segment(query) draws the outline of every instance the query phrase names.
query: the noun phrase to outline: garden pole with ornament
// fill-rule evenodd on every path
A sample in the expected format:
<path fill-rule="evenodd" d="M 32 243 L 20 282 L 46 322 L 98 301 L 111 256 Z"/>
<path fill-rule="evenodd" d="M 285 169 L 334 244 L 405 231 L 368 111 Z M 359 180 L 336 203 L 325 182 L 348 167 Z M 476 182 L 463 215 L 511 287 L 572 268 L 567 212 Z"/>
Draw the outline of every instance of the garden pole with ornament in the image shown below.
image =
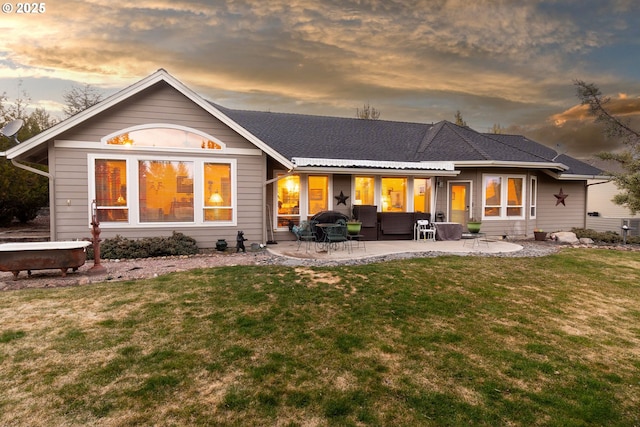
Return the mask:
<path fill-rule="evenodd" d="M 97 204 L 95 198 L 92 203 L 92 219 L 91 223 L 92 229 L 92 243 L 94 251 L 94 263 L 92 267 L 88 270 L 89 273 L 94 274 L 98 274 L 102 273 L 106 271 L 105 267 L 101 265 L 100 256 L 100 236 L 101 230 L 98 225 L 100 225 L 97 214 Z"/>

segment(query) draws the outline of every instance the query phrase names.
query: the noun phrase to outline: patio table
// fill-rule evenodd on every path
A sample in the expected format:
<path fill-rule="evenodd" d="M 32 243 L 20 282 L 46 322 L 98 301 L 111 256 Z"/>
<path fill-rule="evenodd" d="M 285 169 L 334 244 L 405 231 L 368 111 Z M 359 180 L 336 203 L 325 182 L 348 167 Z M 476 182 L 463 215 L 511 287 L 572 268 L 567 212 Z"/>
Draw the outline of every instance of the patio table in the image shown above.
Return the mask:
<path fill-rule="evenodd" d="M 472 247 L 479 247 L 482 241 L 486 247 L 490 247 L 486 238 L 486 233 L 479 232 L 477 233 L 462 233 L 462 239 L 464 239 L 464 245 L 466 248 L 468 242 L 470 242 Z"/>
<path fill-rule="evenodd" d="M 337 242 L 329 239 L 329 229 L 334 228 L 338 228 L 342 226 L 337 223 L 320 223 L 315 225 L 320 232 L 318 237 L 316 241 L 317 246 L 321 251 L 325 251 L 330 252 L 332 245 L 337 248 Z M 347 240 L 345 235 L 345 242 Z"/>
<path fill-rule="evenodd" d="M 460 240 L 462 237 L 463 228 L 462 230 L 462 224 L 458 223 L 450 222 L 433 222 L 436 229 L 436 240 L 442 241 L 447 240 Z"/>

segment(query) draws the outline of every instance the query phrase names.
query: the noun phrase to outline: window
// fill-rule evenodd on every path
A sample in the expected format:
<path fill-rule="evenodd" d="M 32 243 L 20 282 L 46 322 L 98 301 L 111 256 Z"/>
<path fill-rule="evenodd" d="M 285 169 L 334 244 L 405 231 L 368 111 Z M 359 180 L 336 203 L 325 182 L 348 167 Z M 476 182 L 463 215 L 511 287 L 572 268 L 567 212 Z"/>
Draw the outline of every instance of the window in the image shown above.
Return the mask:
<path fill-rule="evenodd" d="M 235 160 L 206 161 L 199 159 L 187 159 L 179 161 L 171 159 L 153 158 L 144 155 L 121 156 L 121 158 L 101 158 L 90 154 L 89 158 L 90 174 L 93 178 L 93 192 L 90 197 L 95 198 L 100 223 L 108 228 L 111 223 L 114 227 L 125 223 L 133 225 L 156 225 L 169 224 L 173 227 L 180 224 L 191 225 L 232 224 L 235 220 Z"/>
<path fill-rule="evenodd" d="M 138 162 L 139 190 L 139 217 L 141 223 L 150 222 L 194 222 L 193 174 L 194 166 L 193 162 L 183 162 L 150 160 L 142 160 Z"/>
<path fill-rule="evenodd" d="M 537 177 L 531 177 L 530 188 L 530 218 L 536 218 L 537 196 Z"/>
<path fill-rule="evenodd" d="M 406 203 L 407 197 L 406 190 L 407 178 L 402 177 L 386 178 L 383 177 L 381 181 L 382 195 L 382 212 L 406 212 Z"/>
<path fill-rule="evenodd" d="M 101 222 L 127 222 L 129 218 L 128 198 L 127 189 L 127 169 L 125 160 L 113 160 L 102 159 L 96 160 L 95 167 L 95 196 L 98 220 Z"/>
<path fill-rule="evenodd" d="M 419 212 L 431 212 L 431 179 L 429 178 L 426 179 L 422 178 L 415 178 L 414 181 L 414 211 Z"/>
<path fill-rule="evenodd" d="M 524 212 L 523 205 L 524 201 L 523 197 L 524 179 L 522 178 L 507 178 L 508 185 L 507 212 L 507 217 L 524 217 Z"/>
<path fill-rule="evenodd" d="M 354 180 L 355 194 L 355 198 L 352 204 L 359 205 L 375 205 L 375 181 L 374 177 L 360 176 L 356 176 Z"/>
<path fill-rule="evenodd" d="M 500 217 L 501 213 L 501 194 L 502 178 L 493 176 L 485 176 L 484 181 L 484 217 Z"/>
<path fill-rule="evenodd" d="M 488 175 L 484 175 L 483 200 L 484 201 L 483 212 L 485 218 L 524 218 L 524 177 L 516 176 Z"/>
<path fill-rule="evenodd" d="M 328 176 L 308 176 L 308 215 L 311 216 L 322 211 L 328 210 L 328 184 L 329 180 Z"/>
<path fill-rule="evenodd" d="M 205 221 L 228 221 L 232 220 L 233 210 L 231 203 L 232 199 L 231 182 L 231 168 L 229 164 L 221 163 L 205 163 L 204 166 L 204 195 L 204 217 Z"/>
<path fill-rule="evenodd" d="M 110 135 L 104 138 L 107 145 L 116 145 L 142 147 L 165 148 L 178 148 L 204 150 L 221 150 L 223 146 L 222 142 L 216 140 L 212 137 L 180 126 L 160 125 L 146 125 L 142 127 L 135 127 L 125 132 L 121 132 L 115 135 Z"/>
<path fill-rule="evenodd" d="M 278 207 L 277 214 L 277 227 L 288 227 L 290 222 L 294 224 L 299 224 L 300 216 L 300 177 L 296 175 L 291 175 L 277 181 L 277 203 Z M 282 176 L 284 174 L 278 174 L 278 176 Z"/>

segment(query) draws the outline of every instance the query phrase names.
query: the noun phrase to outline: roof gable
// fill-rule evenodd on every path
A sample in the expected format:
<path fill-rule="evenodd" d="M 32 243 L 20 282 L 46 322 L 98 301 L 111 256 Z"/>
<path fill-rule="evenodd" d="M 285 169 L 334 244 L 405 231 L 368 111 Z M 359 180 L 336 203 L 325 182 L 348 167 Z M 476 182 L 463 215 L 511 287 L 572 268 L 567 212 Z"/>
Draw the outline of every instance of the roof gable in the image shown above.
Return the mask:
<path fill-rule="evenodd" d="M 262 141 L 256 138 L 220 111 L 216 107 L 194 92 L 163 69 L 159 69 L 154 73 L 85 110 L 70 117 L 22 143 L 5 152 L 8 159 L 16 158 L 32 150 L 36 149 L 41 145 L 63 133 L 75 127 L 83 124 L 88 120 L 105 111 L 112 108 L 151 87 L 161 82 L 168 84 L 193 102 L 240 134 L 259 148 L 286 166 L 292 166 L 291 162 Z"/>

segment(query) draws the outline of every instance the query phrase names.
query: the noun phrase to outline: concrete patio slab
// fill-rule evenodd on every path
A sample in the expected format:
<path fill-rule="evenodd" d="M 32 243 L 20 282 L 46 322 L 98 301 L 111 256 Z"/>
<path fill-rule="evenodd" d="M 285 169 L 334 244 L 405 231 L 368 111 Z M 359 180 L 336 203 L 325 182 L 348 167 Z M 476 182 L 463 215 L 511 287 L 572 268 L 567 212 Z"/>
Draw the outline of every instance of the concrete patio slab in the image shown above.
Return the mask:
<path fill-rule="evenodd" d="M 450 254 L 495 254 L 516 252 L 524 249 L 521 245 L 507 241 L 486 239 L 465 239 L 456 241 L 405 240 L 399 241 L 374 241 L 360 242 L 359 247 L 355 241 L 352 251 L 342 247 L 326 252 L 312 242 L 308 248 L 304 241 L 298 249 L 298 243 L 294 241 L 283 241 L 267 246 L 267 250 L 275 255 L 299 259 L 330 260 L 337 260 L 362 259 L 407 253 L 438 252 Z"/>

